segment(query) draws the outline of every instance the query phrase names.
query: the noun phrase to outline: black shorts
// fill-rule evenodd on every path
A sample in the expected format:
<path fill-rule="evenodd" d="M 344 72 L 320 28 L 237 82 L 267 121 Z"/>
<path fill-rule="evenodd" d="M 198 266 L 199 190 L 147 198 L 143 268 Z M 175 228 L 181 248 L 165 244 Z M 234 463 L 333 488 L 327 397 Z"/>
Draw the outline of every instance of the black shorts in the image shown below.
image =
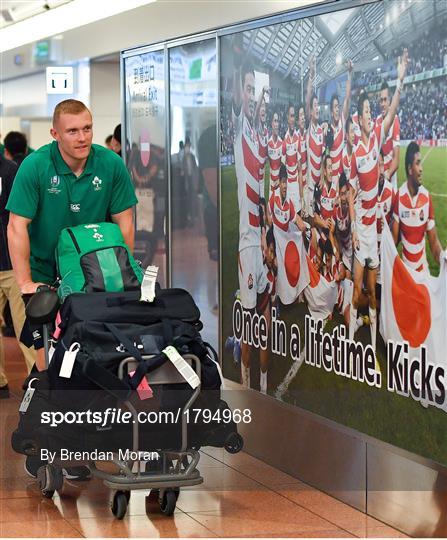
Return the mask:
<path fill-rule="evenodd" d="M 43 329 L 42 325 L 34 325 L 29 322 L 26 317 L 20 337 L 20 342 L 29 348 L 33 345 L 36 350 L 44 348 L 42 333 L 43 335 Z M 32 298 L 33 294 L 22 294 L 22 298 L 26 309 L 26 307 L 31 298 Z"/>

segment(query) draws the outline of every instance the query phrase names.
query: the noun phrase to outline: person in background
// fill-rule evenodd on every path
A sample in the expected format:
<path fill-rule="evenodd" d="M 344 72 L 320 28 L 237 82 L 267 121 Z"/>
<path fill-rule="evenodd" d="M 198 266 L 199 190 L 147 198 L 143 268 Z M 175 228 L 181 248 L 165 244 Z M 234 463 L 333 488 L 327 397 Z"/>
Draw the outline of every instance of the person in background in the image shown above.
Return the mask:
<path fill-rule="evenodd" d="M 11 131 L 4 137 L 4 144 L 5 150 L 4 155 L 6 159 L 13 161 L 19 166 L 28 154 L 28 145 L 26 136 L 22 133 L 17 131 Z"/>
<path fill-rule="evenodd" d="M 17 170 L 17 165 L 12 161 L 0 155 L 0 175 L 1 181 L 0 204 L 0 316 L 2 319 L 7 300 L 9 303 L 14 329 L 16 336 L 20 336 L 25 320 L 25 312 L 20 290 L 15 279 L 9 254 L 7 239 L 7 229 L 9 218 L 9 213 L 5 208 Z M 9 389 L 5 369 L 5 353 L 2 333 L 0 335 L 0 399 L 4 399 L 9 398 Z M 28 374 L 36 362 L 36 354 L 34 350 L 27 347 L 23 344 L 19 343 L 24 356 Z"/>
<path fill-rule="evenodd" d="M 191 142 L 188 136 L 185 139 L 183 159 L 183 166 L 185 189 L 185 198 L 186 222 L 186 226 L 190 227 L 194 225 L 196 221 L 198 204 L 197 200 L 197 196 L 199 180 L 199 172 L 195 155 L 191 150 Z"/>
<path fill-rule="evenodd" d="M 112 150 L 120 156 L 122 156 L 121 141 L 121 124 L 119 124 L 115 127 L 111 141 L 111 150 Z"/>
<path fill-rule="evenodd" d="M 112 145 L 112 140 L 113 136 L 114 135 L 110 134 L 106 137 L 105 141 L 105 145 L 108 149 L 113 150 Z"/>

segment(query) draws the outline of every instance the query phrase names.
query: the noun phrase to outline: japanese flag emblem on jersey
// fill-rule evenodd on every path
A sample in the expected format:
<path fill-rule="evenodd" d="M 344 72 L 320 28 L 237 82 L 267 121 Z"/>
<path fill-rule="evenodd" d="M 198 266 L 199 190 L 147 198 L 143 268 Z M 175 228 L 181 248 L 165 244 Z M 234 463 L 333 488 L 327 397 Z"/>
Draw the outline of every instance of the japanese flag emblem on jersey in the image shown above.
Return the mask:
<path fill-rule="evenodd" d="M 306 258 L 302 234 L 294 224 L 290 222 L 288 231 L 284 231 L 277 227 L 274 230 L 276 245 L 278 267 L 277 284 L 277 293 L 281 301 L 285 305 L 292 304 L 309 283 L 309 275 L 306 263 Z"/>
<path fill-rule="evenodd" d="M 384 220 L 384 226 L 381 247 L 381 259 L 382 301 L 380 317 L 380 330 L 386 344 L 389 339 L 399 343 L 408 342 L 410 349 L 410 359 L 415 356 L 419 356 L 420 346 L 425 345 L 427 361 L 437 366 L 446 364 L 445 353 L 447 349 L 447 268 L 445 258 L 441 257 L 440 271 L 439 276 L 435 277 L 426 272 L 418 272 L 410 268 L 401 260 L 394 244 L 388 224 Z"/>

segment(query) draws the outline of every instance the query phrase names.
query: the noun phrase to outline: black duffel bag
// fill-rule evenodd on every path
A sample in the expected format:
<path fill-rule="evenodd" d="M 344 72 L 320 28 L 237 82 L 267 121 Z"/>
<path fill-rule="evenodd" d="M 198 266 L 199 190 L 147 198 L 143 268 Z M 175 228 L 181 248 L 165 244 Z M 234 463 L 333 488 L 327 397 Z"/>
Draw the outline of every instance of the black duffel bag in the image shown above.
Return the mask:
<path fill-rule="evenodd" d="M 100 321 L 100 322 L 147 325 L 166 320 L 179 320 L 193 325 L 199 330 L 203 329 L 200 320 L 200 312 L 191 295 L 183 289 L 162 289 L 157 287 L 155 299 L 150 303 L 140 301 L 140 291 L 113 292 L 98 292 L 93 294 L 75 293 L 66 298 L 60 310 L 61 321 L 59 325 L 63 333 L 75 323 L 89 321 Z"/>
<path fill-rule="evenodd" d="M 120 323 L 113 324 L 94 321 L 77 322 L 69 327 L 57 345 L 48 370 L 52 390 L 90 389 L 101 388 L 121 399 L 126 399 L 138 386 L 144 376 L 163 364 L 168 359 L 161 351 L 171 344 L 182 354 L 194 354 L 199 358 L 201 366 L 201 386 L 203 390 L 220 392 L 221 380 L 217 364 L 217 355 L 209 344 L 205 344 L 195 326 L 182 321 L 165 319 L 161 322 L 147 325 Z M 80 347 L 70 378 L 61 377 L 60 373 L 65 353 L 71 348 L 74 343 L 78 343 Z M 137 369 L 132 377 L 127 376 L 122 380 L 118 378 L 119 363 L 127 357 L 133 357 L 137 363 Z M 143 356 L 151 356 L 151 359 L 143 359 Z"/>

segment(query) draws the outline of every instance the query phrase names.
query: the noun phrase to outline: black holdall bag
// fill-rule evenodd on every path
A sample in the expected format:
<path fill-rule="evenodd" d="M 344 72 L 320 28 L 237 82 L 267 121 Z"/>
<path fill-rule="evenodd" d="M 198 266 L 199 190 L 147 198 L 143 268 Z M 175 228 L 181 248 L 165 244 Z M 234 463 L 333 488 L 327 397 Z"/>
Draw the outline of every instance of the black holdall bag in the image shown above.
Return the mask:
<path fill-rule="evenodd" d="M 221 381 L 216 354 L 210 345 L 203 342 L 199 332 L 194 325 L 177 320 L 162 319 L 163 321 L 147 325 L 85 321 L 74 323 L 66 331 L 57 345 L 48 370 L 52 390 L 89 389 L 102 388 L 120 399 L 126 399 L 138 386 L 145 375 L 168 360 L 162 351 L 171 344 L 182 354 L 194 354 L 199 358 L 201 365 L 201 390 L 212 390 L 220 392 Z M 70 378 L 61 377 L 60 373 L 64 355 L 76 342 L 80 345 Z M 133 377 L 125 377 L 122 381 L 118 377 L 118 369 L 120 362 L 128 357 L 133 357 L 137 362 L 137 368 Z M 151 355 L 149 360 L 142 357 Z"/>
<path fill-rule="evenodd" d="M 180 320 L 194 325 L 199 330 L 203 329 L 200 320 L 200 312 L 191 295 L 183 289 L 162 289 L 157 286 L 155 299 L 151 303 L 140 301 L 140 291 L 110 292 L 100 292 L 93 294 L 76 293 L 67 297 L 62 306 L 60 312 L 61 320 L 60 327 L 63 332 L 75 323 L 85 321 L 96 321 L 112 323 L 121 323 L 147 325 L 165 320 Z"/>

